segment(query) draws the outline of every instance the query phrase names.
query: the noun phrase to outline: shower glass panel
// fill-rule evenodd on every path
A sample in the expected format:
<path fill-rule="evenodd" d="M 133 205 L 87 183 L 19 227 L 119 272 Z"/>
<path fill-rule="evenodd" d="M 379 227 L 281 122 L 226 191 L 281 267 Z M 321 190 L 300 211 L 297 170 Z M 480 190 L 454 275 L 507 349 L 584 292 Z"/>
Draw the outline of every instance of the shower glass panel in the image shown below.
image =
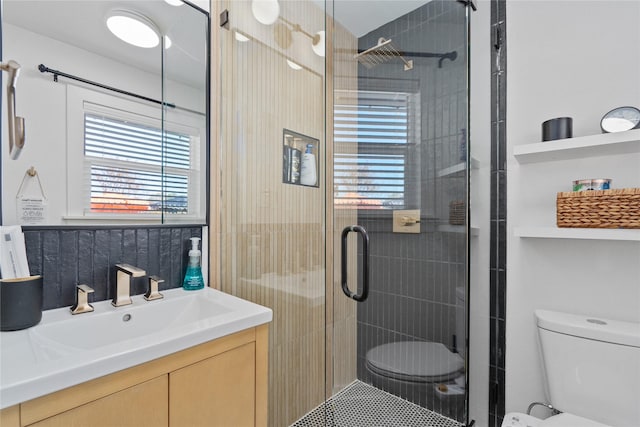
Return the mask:
<path fill-rule="evenodd" d="M 331 189 L 333 244 L 333 287 L 328 290 L 332 305 L 328 320 L 333 328 L 332 351 L 327 363 L 330 382 L 327 392 L 330 403 L 324 407 L 328 425 L 454 425 L 467 422 L 467 308 L 466 301 L 468 277 L 468 121 L 468 5 L 454 0 L 366 2 L 335 0 L 329 8 L 334 19 L 331 34 L 333 58 L 330 71 L 333 149 L 326 162 L 333 167 Z M 369 293 L 364 301 L 356 302 L 342 291 L 341 272 L 346 271 L 348 293 Z M 343 233 L 344 228 L 357 224 L 367 231 L 369 243 L 357 233 Z M 368 284 L 364 269 L 368 265 Z"/>
<path fill-rule="evenodd" d="M 220 177 L 220 289 L 273 309 L 269 343 L 268 426 L 288 426 L 325 400 L 325 279 L 326 184 L 325 97 L 325 69 L 324 42 L 318 33 L 325 30 L 325 12 L 323 6 L 311 1 L 234 1 L 221 1 L 222 10 L 228 10 L 229 24 L 219 29 L 222 73 L 220 172 L 211 175 Z M 306 175 L 311 161 L 315 162 L 316 180 Z M 214 161 L 212 171 L 219 167 Z"/>
<path fill-rule="evenodd" d="M 206 219 L 206 183 L 207 145 L 200 142 L 209 140 L 207 133 L 208 103 L 208 89 L 209 21 L 207 15 L 190 4 L 174 6 L 164 2 L 157 2 L 158 6 L 164 8 L 174 20 L 163 25 L 162 54 L 163 65 L 162 69 L 163 119 L 163 133 L 162 222 L 168 224 L 189 223 L 204 223 Z"/>

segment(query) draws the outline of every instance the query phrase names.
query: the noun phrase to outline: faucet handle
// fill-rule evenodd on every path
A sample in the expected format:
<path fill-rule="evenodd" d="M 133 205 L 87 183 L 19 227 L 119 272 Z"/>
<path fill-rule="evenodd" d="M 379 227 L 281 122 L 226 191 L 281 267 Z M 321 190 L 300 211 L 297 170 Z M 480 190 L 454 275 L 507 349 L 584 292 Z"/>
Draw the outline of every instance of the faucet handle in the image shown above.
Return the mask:
<path fill-rule="evenodd" d="M 159 284 L 164 282 L 164 279 L 154 275 L 149 277 L 149 284 L 148 289 L 144 296 L 145 300 L 150 301 L 163 298 L 163 296 L 158 290 Z"/>
<path fill-rule="evenodd" d="M 128 274 L 133 277 L 141 277 L 145 275 L 146 274 L 145 270 L 139 268 L 125 263 L 121 263 L 115 265 L 118 269 Z"/>
<path fill-rule="evenodd" d="M 70 309 L 73 315 L 78 314 L 95 311 L 92 305 L 88 303 L 88 295 L 94 292 L 94 289 L 85 284 L 80 284 L 76 286 L 76 302 Z"/>
<path fill-rule="evenodd" d="M 81 291 L 88 294 L 93 293 L 94 293 L 94 289 L 89 286 L 85 284 L 78 284 L 76 288 Z"/>

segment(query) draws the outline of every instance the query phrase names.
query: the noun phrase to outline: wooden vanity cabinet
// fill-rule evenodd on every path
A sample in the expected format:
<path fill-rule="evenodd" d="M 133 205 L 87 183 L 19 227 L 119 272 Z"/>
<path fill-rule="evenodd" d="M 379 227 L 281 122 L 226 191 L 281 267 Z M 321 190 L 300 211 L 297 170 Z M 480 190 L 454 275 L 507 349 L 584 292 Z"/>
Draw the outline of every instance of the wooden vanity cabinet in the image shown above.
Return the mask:
<path fill-rule="evenodd" d="M 83 426 L 112 426 L 131 427 L 148 425 L 149 426 L 168 426 L 168 406 L 167 395 L 168 387 L 167 374 L 153 379 L 61 413 L 29 425 L 35 427 L 60 427 Z"/>
<path fill-rule="evenodd" d="M 0 411 L 0 427 L 20 427 L 20 410 L 19 405 L 15 405 L 4 409 Z"/>
<path fill-rule="evenodd" d="M 83 426 L 102 427 L 123 426 L 140 427 L 219 426 L 224 427 L 267 426 L 267 380 L 268 325 L 261 325 L 212 341 L 130 368 L 5 409 L 0 414 L 3 427 L 31 426 L 44 427 L 62 427 Z"/>
<path fill-rule="evenodd" d="M 254 343 L 248 343 L 243 346 L 175 371 L 169 374 L 170 382 L 169 394 L 170 398 L 169 421 L 170 426 L 247 426 L 252 425 L 255 415 L 255 347 Z"/>

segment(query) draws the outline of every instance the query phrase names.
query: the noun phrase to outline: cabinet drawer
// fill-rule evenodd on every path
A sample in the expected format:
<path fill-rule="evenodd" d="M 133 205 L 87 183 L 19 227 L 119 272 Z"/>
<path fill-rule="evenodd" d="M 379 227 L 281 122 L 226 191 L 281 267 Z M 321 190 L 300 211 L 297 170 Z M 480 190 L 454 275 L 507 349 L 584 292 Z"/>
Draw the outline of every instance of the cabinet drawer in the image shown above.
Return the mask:
<path fill-rule="evenodd" d="M 255 377 L 256 369 L 255 343 L 253 342 L 170 373 L 170 425 L 174 427 L 217 426 L 226 427 L 230 426 L 241 427 L 255 425 L 256 382 Z"/>
<path fill-rule="evenodd" d="M 122 427 L 157 427 L 168 426 L 168 374 L 159 377 L 99 399 L 30 425 L 36 427 L 74 427 L 78 426 L 107 427 L 117 426 Z"/>

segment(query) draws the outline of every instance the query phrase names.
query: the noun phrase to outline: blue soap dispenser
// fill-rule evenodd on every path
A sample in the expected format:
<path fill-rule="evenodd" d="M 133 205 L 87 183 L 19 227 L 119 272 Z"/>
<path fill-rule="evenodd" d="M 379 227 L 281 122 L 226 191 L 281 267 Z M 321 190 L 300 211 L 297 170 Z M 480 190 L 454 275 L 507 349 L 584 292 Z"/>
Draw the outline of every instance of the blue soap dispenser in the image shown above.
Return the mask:
<path fill-rule="evenodd" d="M 201 267 L 201 252 L 198 248 L 199 242 L 201 239 L 197 237 L 190 238 L 192 245 L 192 247 L 188 254 L 189 256 L 189 262 L 184 279 L 183 285 L 183 289 L 188 290 L 198 290 L 204 288 L 204 282 Z"/>

